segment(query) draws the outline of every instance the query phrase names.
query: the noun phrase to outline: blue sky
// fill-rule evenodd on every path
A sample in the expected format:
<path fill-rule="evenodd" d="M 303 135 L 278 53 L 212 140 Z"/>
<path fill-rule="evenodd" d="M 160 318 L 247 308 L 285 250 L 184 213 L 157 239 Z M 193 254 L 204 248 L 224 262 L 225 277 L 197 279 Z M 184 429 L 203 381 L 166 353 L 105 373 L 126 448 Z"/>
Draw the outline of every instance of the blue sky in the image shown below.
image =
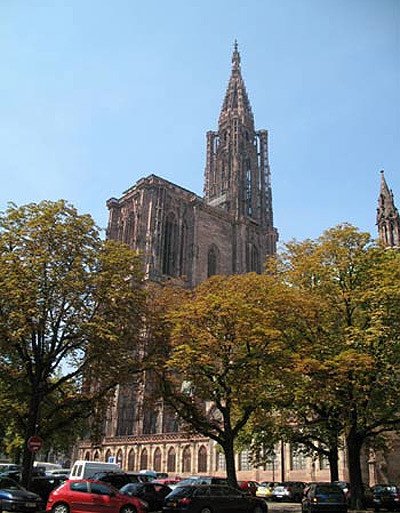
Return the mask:
<path fill-rule="evenodd" d="M 375 217 L 381 168 L 400 208 L 400 0 L 156 0 L 1 0 L 0 5 L 0 43 L 3 71 L 0 83 L 0 211 L 11 201 L 18 204 L 65 198 L 83 213 L 90 213 L 101 228 L 107 225 L 106 199 L 120 196 L 141 177 L 154 173 L 202 195 L 206 130 L 215 130 L 229 76 L 233 41 L 237 38 L 242 60 L 242 71 L 255 117 L 256 128 L 269 130 L 275 224 L 283 241 L 318 237 L 325 229 L 345 221 L 375 234 Z"/>

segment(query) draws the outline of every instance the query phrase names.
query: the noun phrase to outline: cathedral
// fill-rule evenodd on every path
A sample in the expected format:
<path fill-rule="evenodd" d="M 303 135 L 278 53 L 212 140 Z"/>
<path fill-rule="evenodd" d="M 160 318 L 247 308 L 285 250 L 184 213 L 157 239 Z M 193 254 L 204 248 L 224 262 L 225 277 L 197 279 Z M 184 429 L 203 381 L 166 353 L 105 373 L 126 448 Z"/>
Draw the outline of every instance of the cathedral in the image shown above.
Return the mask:
<path fill-rule="evenodd" d="M 142 254 L 146 279 L 157 282 L 173 279 L 185 287 L 193 287 L 214 274 L 227 275 L 261 271 L 267 256 L 276 253 L 278 234 L 273 221 L 272 193 L 267 130 L 256 130 L 252 110 L 242 75 L 240 54 L 236 42 L 232 54 L 231 71 L 216 130 L 207 132 L 203 197 L 153 174 L 139 180 L 120 197 L 108 199 L 109 218 L 107 238 L 123 241 Z M 224 460 L 214 442 L 200 435 L 190 435 L 180 431 L 177 419 L 160 404 L 150 408 L 146 404 L 146 377 L 142 383 L 117 389 L 115 404 L 110 410 L 105 427 L 105 436 L 100 447 L 94 448 L 89 442 L 80 444 L 79 457 L 86 459 L 116 460 L 125 470 L 136 470 L 150 468 L 172 474 L 209 473 L 224 472 Z"/>
<path fill-rule="evenodd" d="M 227 275 L 261 271 L 266 258 L 276 252 L 279 231 L 274 227 L 267 129 L 256 130 L 252 110 L 242 75 L 240 54 L 236 42 L 232 54 L 231 71 L 216 130 L 207 132 L 203 197 L 153 174 L 140 179 L 119 198 L 112 198 L 107 201 L 109 212 L 107 238 L 123 241 L 142 255 L 146 279 L 159 283 L 172 279 L 185 287 L 194 287 L 214 274 Z M 76 458 L 90 460 L 117 461 L 123 470 L 135 471 L 149 469 L 174 475 L 186 476 L 195 473 L 225 475 L 225 461 L 215 442 L 201 435 L 194 435 L 180 430 L 178 421 L 162 402 L 150 405 L 145 398 L 149 380 L 145 378 L 132 386 L 118 387 L 115 402 L 108 412 L 101 444 L 95 446 L 88 440 L 80 443 Z M 326 460 L 313 461 L 283 442 L 276 450 L 276 456 L 261 468 L 253 468 L 247 450 L 236 455 L 237 479 L 276 480 L 329 480 L 329 468 Z M 380 242 L 387 247 L 400 247 L 400 217 L 382 171 L 377 213 L 377 225 Z M 346 456 L 342 455 L 339 464 L 342 477 L 346 476 Z"/>

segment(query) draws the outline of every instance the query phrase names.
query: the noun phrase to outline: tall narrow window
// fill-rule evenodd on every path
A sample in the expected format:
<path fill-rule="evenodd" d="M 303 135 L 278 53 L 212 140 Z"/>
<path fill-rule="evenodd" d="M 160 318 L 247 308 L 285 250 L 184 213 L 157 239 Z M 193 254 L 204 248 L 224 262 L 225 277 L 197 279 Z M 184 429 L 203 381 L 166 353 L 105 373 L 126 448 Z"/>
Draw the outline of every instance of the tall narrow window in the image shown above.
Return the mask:
<path fill-rule="evenodd" d="M 260 273 L 261 271 L 260 259 L 259 252 L 258 248 L 253 244 L 249 244 L 247 247 L 247 271 L 249 272 L 253 272 Z"/>
<path fill-rule="evenodd" d="M 198 454 L 198 472 L 207 472 L 207 451 L 206 447 L 202 445 L 199 449 Z"/>
<path fill-rule="evenodd" d="M 176 453 L 174 448 L 172 447 L 168 450 L 167 463 L 167 472 L 175 472 L 176 470 Z"/>
<path fill-rule="evenodd" d="M 143 449 L 143 450 L 140 457 L 140 470 L 147 469 L 148 467 L 148 454 L 147 449 Z"/>
<path fill-rule="evenodd" d="M 161 450 L 158 448 L 156 448 L 153 458 L 153 468 L 156 472 L 160 472 L 161 470 Z"/>
<path fill-rule="evenodd" d="M 181 230 L 180 245 L 180 270 L 179 275 L 181 276 L 185 276 L 188 274 L 187 267 L 187 247 L 188 229 L 185 220 L 182 224 Z"/>
<path fill-rule="evenodd" d="M 177 267 L 178 245 L 178 227 L 175 215 L 173 213 L 169 213 L 166 219 L 164 228 L 163 247 L 163 262 L 162 269 L 164 274 L 171 276 L 177 276 Z"/>
<path fill-rule="evenodd" d="M 217 247 L 213 245 L 209 248 L 208 255 L 208 265 L 207 270 L 208 268 L 207 275 L 209 277 L 218 274 L 218 256 L 219 252 Z"/>
<path fill-rule="evenodd" d="M 135 452 L 132 448 L 129 452 L 128 457 L 128 470 L 131 471 L 135 470 Z"/>
<path fill-rule="evenodd" d="M 189 446 L 186 446 L 183 452 L 182 457 L 182 472 L 186 473 L 190 473 L 191 471 L 191 450 Z"/>

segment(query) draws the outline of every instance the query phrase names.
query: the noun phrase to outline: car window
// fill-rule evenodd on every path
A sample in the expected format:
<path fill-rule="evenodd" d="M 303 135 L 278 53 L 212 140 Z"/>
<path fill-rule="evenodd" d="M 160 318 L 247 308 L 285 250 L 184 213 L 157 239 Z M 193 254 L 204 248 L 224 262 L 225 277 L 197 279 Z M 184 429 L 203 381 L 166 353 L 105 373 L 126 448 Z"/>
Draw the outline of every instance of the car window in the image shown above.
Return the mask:
<path fill-rule="evenodd" d="M 91 483 L 91 493 L 99 495 L 110 495 L 112 492 L 112 490 L 108 487 L 107 486 L 100 483 Z"/>
<path fill-rule="evenodd" d="M 201 487 L 203 488 L 198 488 L 194 490 L 193 495 L 193 497 L 208 496 L 210 495 L 210 490 L 208 487 Z M 214 494 L 213 491 L 211 493 Z"/>
<path fill-rule="evenodd" d="M 87 493 L 88 491 L 86 482 L 71 482 L 70 487 L 71 490 L 77 492 L 82 492 Z"/>
<path fill-rule="evenodd" d="M 16 482 L 11 479 L 6 478 L 2 478 L 1 480 L 0 478 L 0 489 L 10 489 L 8 490 L 15 489 L 21 489 L 21 487 Z"/>

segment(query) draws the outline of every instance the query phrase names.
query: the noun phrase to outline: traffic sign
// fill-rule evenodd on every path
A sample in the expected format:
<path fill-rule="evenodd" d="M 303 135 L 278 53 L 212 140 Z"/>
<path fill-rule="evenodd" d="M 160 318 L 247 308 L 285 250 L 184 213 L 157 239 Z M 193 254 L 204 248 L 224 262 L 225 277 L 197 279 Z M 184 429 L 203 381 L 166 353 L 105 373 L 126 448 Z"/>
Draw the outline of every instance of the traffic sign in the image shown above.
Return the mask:
<path fill-rule="evenodd" d="M 32 452 L 36 452 L 40 450 L 41 449 L 43 444 L 43 440 L 37 435 L 34 435 L 30 437 L 27 442 L 28 449 Z"/>

